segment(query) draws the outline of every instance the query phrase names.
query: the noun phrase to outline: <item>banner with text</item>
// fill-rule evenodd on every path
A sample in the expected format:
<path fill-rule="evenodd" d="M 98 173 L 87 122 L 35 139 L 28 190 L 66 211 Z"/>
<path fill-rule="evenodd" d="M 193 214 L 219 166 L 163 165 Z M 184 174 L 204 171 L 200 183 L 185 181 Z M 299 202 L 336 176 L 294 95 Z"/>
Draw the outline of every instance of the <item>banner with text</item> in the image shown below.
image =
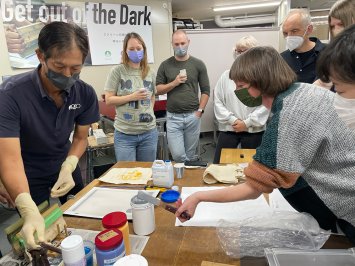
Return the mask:
<path fill-rule="evenodd" d="M 84 29 L 88 34 L 90 46 L 90 52 L 85 62 L 86 65 L 102 65 L 119 64 L 121 61 L 121 54 L 123 46 L 123 40 L 126 34 L 130 32 L 135 32 L 142 36 L 147 48 L 148 62 L 153 64 L 154 60 L 151 21 L 151 8 L 148 6 L 139 6 L 120 4 L 88 3 L 80 2 L 53 2 L 45 4 L 40 0 L 33 0 L 21 1 L 22 4 L 16 4 L 11 0 L 1 0 L 1 14 L 11 67 L 16 68 L 30 68 L 35 67 L 39 64 L 35 51 L 37 47 L 37 40 L 39 32 L 45 24 L 54 21 L 61 21 L 69 23 L 75 23 Z"/>

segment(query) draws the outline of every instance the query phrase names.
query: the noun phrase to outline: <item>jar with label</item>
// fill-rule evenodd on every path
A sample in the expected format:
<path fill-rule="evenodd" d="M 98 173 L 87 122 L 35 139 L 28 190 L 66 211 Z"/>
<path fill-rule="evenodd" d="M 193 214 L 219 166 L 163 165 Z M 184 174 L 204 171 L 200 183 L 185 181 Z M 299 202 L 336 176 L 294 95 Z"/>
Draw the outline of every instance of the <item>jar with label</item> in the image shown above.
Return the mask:
<path fill-rule="evenodd" d="M 96 254 L 97 264 L 99 266 L 107 266 L 112 265 L 120 258 L 125 256 L 125 249 L 123 239 L 123 235 L 121 231 L 115 228 L 111 228 L 113 229 L 108 229 L 101 232 L 95 237 Z"/>
<path fill-rule="evenodd" d="M 118 229 L 122 232 L 125 247 L 125 251 L 126 255 L 130 255 L 131 251 L 129 236 L 129 228 L 127 219 L 127 215 L 123 212 L 113 212 L 104 216 L 102 220 L 102 224 L 105 229 L 117 228 Z"/>
<path fill-rule="evenodd" d="M 78 235 L 71 235 L 67 237 L 61 242 L 60 248 L 61 246 L 63 262 L 65 266 L 84 266 L 86 265 L 85 254 L 84 246 L 82 237 Z"/>
<path fill-rule="evenodd" d="M 154 205 L 144 200 L 140 199 L 139 199 L 136 194 L 131 200 L 132 213 L 133 225 L 133 229 L 136 235 L 148 235 L 152 233 L 155 229 L 155 220 Z"/>

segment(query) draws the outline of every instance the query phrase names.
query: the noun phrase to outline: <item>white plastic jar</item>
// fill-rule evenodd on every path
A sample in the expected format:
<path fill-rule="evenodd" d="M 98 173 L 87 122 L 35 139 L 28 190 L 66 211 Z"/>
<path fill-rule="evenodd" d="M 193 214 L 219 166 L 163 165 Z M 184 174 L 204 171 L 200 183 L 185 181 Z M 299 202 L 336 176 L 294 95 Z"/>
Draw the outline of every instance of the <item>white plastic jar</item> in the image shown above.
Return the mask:
<path fill-rule="evenodd" d="M 133 229 L 136 235 L 148 235 L 152 233 L 155 229 L 155 220 L 154 205 L 144 200 L 140 199 L 139 199 L 136 194 L 131 200 L 132 213 L 133 225 Z"/>
<path fill-rule="evenodd" d="M 61 246 L 63 261 L 65 266 L 85 266 L 86 264 L 84 245 L 82 237 L 78 235 L 71 235 L 67 237 L 61 242 L 60 248 Z"/>

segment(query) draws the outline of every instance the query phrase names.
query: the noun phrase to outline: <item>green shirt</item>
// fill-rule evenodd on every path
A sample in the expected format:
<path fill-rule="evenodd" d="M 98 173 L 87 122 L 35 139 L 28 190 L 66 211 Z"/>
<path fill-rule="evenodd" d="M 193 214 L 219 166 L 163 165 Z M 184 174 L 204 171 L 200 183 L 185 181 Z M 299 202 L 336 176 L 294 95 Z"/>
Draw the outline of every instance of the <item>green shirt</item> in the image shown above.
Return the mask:
<path fill-rule="evenodd" d="M 156 81 L 156 85 L 167 84 L 173 81 L 179 73 L 181 69 L 186 69 L 187 77 L 187 81 L 176 87 L 167 93 L 167 110 L 172 113 L 186 113 L 196 111 L 199 106 L 199 86 L 200 88 L 201 94 L 205 94 L 209 95 L 210 91 L 210 86 L 206 66 L 201 60 L 191 56 L 185 61 L 177 61 L 174 56 L 162 62 L 158 70 Z"/>
<path fill-rule="evenodd" d="M 125 104 L 116 106 L 116 115 L 114 125 L 115 129 L 123 133 L 135 135 L 141 134 L 156 127 L 156 124 L 151 97 L 147 98 L 149 99 L 129 102 Z M 143 87 L 148 89 L 150 96 L 155 95 L 156 91 L 155 84 L 155 74 L 151 69 L 143 81 L 141 75 L 141 69 L 136 69 L 120 64 L 112 68 L 107 78 L 105 85 L 105 91 L 116 93 L 117 96 L 129 95 Z"/>

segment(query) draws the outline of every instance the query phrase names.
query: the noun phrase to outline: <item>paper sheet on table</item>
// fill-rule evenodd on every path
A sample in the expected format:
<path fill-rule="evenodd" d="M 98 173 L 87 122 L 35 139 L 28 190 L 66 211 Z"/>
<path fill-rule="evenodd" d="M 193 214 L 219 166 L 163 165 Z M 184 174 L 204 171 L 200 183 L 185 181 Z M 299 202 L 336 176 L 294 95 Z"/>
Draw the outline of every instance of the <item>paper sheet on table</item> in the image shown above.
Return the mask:
<path fill-rule="evenodd" d="M 237 202 L 223 203 L 201 202 L 197 207 L 194 216 L 191 220 L 181 223 L 177 218 L 174 226 L 217 226 L 218 220 L 223 219 L 229 221 L 238 221 L 247 218 L 263 214 L 269 213 L 272 211 L 265 199 L 263 195 L 262 195 L 256 199 Z M 214 187 L 183 187 L 181 193 L 181 197 L 183 201 L 190 195 L 198 191 L 204 191 L 225 188 L 218 186 Z"/>
<path fill-rule="evenodd" d="M 115 188 L 110 188 L 94 187 L 64 212 L 65 215 L 69 215 L 86 217 L 97 218 L 102 219 L 107 213 L 118 211 L 125 212 L 127 216 L 127 219 L 132 220 L 131 198 L 138 194 L 138 190 L 123 189 Z M 156 197 L 160 191 L 158 190 L 150 190 L 145 192 L 151 194 L 151 196 Z"/>
<path fill-rule="evenodd" d="M 269 194 L 269 204 L 272 209 L 280 211 L 278 210 L 297 212 L 286 200 L 278 189 L 274 189 L 272 193 Z"/>
<path fill-rule="evenodd" d="M 134 168 L 113 168 L 98 180 L 101 180 L 99 181 L 115 184 L 147 184 L 148 180 L 152 180 L 152 169 L 150 168 L 145 168 L 138 167 Z"/>

